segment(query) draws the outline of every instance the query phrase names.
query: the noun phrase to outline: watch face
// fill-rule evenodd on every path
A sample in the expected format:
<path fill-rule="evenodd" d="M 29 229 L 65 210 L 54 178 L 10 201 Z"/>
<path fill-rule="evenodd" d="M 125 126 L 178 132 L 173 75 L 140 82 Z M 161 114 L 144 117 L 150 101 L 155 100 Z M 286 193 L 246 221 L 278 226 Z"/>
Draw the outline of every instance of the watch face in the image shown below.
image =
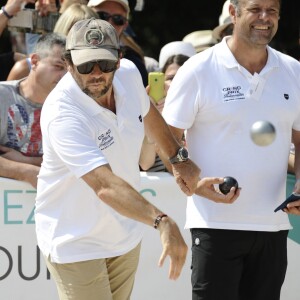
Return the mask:
<path fill-rule="evenodd" d="M 188 153 L 187 149 L 186 149 L 182 147 L 183 148 L 179 148 L 179 149 L 176 156 L 173 157 L 169 159 L 169 160 L 171 164 L 175 164 L 180 162 L 184 162 L 188 160 Z"/>
<path fill-rule="evenodd" d="M 187 149 L 183 148 L 181 148 L 179 153 L 183 160 L 189 159 L 188 158 L 188 153 Z"/>

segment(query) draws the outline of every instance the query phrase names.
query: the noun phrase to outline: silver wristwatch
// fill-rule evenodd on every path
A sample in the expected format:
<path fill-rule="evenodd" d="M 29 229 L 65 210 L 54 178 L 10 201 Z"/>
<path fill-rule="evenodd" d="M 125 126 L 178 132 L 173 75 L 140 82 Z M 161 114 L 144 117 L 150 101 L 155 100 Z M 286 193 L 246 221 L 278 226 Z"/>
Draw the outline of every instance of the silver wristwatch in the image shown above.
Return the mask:
<path fill-rule="evenodd" d="M 187 161 L 189 157 L 187 149 L 183 147 L 181 147 L 180 149 L 179 147 L 177 154 L 173 157 L 169 159 L 170 163 L 173 164 L 174 164 Z"/>

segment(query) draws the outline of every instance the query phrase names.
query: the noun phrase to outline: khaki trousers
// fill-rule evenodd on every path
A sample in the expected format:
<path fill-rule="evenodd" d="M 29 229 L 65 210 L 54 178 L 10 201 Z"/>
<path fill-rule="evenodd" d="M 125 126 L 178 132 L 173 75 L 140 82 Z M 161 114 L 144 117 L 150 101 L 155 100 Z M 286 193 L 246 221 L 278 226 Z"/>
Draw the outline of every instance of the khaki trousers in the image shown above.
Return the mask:
<path fill-rule="evenodd" d="M 121 256 L 104 259 L 100 259 L 64 264 L 60 264 L 51 262 L 49 257 L 46 261 L 47 266 L 56 284 L 60 300 L 129 300 L 133 287 L 135 274 L 137 269 L 139 258 L 141 243 L 139 243 L 133 250 Z"/>

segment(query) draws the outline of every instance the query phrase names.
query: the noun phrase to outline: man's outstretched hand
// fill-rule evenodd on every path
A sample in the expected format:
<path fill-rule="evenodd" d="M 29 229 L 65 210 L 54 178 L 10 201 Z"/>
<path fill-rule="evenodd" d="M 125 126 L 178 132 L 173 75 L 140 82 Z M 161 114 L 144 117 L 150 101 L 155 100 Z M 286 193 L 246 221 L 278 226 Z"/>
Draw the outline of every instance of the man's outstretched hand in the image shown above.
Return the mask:
<path fill-rule="evenodd" d="M 163 219 L 160 223 L 158 228 L 160 231 L 160 236 L 163 249 L 158 265 L 161 267 L 164 262 L 166 257 L 169 256 L 170 258 L 169 279 L 176 280 L 179 276 L 181 272 L 185 262 L 188 248 L 182 236 L 178 227 L 174 221 L 169 217 Z"/>

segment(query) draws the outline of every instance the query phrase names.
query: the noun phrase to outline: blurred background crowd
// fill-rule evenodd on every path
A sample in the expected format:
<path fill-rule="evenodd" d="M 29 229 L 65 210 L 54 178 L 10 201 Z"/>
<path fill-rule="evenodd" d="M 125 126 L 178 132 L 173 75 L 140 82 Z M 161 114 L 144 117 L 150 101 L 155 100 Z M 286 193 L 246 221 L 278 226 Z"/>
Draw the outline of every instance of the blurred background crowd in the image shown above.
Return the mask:
<path fill-rule="evenodd" d="M 188 1 L 174 0 L 145 0 L 144 8 L 141 12 L 133 11 L 131 24 L 137 36 L 138 41 L 148 56 L 156 57 L 164 44 L 174 40 L 180 40 L 189 33 L 198 30 L 211 30 L 219 25 L 219 18 L 222 12 L 224 0 L 203 0 L 199 1 L 195 0 Z M 299 50 L 299 27 L 300 23 L 299 10 L 299 2 L 291 0 L 282 1 L 281 17 L 279 23 L 279 29 L 273 41 L 273 47 L 286 53 L 298 59 L 300 55 Z"/>
<path fill-rule="evenodd" d="M 169 42 L 182 40 L 188 34 L 195 31 L 212 30 L 219 25 L 219 20 L 224 2 L 224 0 L 204 0 L 198 1 L 194 0 L 190 1 L 172 0 L 128 0 L 131 11 L 129 18 L 130 27 L 128 30 L 143 51 L 145 56 L 154 58 L 158 60 L 160 49 Z M 281 18 L 279 24 L 279 29 L 272 43 L 274 48 L 288 54 L 299 60 L 299 1 L 285 0 L 282 4 Z M 0 38 L 0 53 L 7 52 L 13 50 L 26 53 L 22 45 L 22 35 L 13 33 L 6 29 Z M 7 0 L 0 0 L 0 8 L 6 4 Z M 28 3 L 26 7 L 33 7 Z M 64 2 L 73 2 L 65 0 Z M 17 47 L 16 50 L 11 48 Z"/>

